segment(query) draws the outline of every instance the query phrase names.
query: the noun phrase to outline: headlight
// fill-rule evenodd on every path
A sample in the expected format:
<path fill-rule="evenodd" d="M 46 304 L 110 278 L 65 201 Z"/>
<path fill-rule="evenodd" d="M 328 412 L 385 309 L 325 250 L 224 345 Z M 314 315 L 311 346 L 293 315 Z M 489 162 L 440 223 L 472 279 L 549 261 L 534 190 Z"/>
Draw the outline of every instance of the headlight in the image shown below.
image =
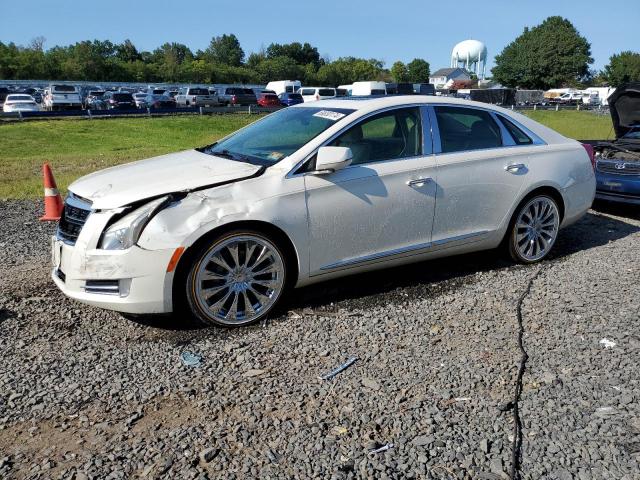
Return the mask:
<path fill-rule="evenodd" d="M 104 232 L 100 245 L 100 249 L 113 250 L 122 250 L 127 249 L 134 245 L 138 239 L 142 231 L 148 222 L 153 216 L 165 203 L 169 198 L 169 196 L 164 196 L 148 203 L 126 215 L 112 225 Z"/>

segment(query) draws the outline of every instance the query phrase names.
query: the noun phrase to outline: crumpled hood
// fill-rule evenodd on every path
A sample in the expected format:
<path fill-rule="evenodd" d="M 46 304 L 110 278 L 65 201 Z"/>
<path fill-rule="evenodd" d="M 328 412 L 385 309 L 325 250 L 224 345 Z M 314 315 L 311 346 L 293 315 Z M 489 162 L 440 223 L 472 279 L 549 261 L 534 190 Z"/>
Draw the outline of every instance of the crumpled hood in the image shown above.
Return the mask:
<path fill-rule="evenodd" d="M 628 132 L 631 126 L 640 124 L 640 82 L 632 82 L 620 85 L 608 99 L 609 106 L 614 128 L 616 134 L 616 138 L 620 138 Z"/>
<path fill-rule="evenodd" d="M 93 209 L 107 209 L 121 207 L 137 201 L 179 191 L 190 190 L 249 177 L 258 173 L 263 167 L 242 162 L 222 158 L 202 153 L 195 149 L 156 157 L 109 168 L 84 176 L 70 185 L 69 190 L 79 196 L 91 200 Z"/>

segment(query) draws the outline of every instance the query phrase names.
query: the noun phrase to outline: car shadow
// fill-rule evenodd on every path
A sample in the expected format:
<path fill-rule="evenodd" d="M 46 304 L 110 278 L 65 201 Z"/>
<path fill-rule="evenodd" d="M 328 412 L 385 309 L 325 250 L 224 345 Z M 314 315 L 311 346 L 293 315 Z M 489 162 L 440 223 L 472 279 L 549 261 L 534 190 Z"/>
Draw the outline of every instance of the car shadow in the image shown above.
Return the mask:
<path fill-rule="evenodd" d="M 400 302 L 412 297 L 423 298 L 454 290 L 464 282 L 465 277 L 475 273 L 516 268 L 532 268 L 516 264 L 497 249 L 419 262 L 413 264 L 354 275 L 301 288 L 282 305 L 278 315 L 284 315 L 288 310 L 320 314 L 324 311 L 334 311 L 337 303 L 348 300 L 352 308 L 371 308 L 394 301 L 394 294 Z M 553 250 L 546 261 L 558 260 L 578 252 L 604 245 L 640 231 L 640 227 L 591 210 L 579 221 L 561 231 Z M 203 327 L 182 316 L 175 315 L 159 316 L 127 316 L 136 323 L 176 332 L 193 331 L 187 337 L 192 339 L 202 334 L 193 335 L 194 331 L 206 332 Z M 212 329 L 222 338 L 241 336 L 244 329 Z M 175 337 L 180 343 L 188 339 Z"/>
<path fill-rule="evenodd" d="M 591 208 L 595 211 L 612 215 L 636 220 L 640 220 L 640 205 L 634 205 L 600 200 L 596 200 Z"/>

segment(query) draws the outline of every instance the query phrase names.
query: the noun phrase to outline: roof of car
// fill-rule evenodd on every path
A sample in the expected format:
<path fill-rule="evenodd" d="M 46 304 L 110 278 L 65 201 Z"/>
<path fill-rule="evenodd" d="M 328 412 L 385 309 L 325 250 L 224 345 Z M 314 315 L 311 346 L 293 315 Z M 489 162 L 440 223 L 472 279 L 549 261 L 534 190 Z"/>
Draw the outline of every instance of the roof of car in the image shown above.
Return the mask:
<path fill-rule="evenodd" d="M 296 106 L 296 108 L 315 107 L 340 108 L 352 109 L 366 111 L 372 111 L 382 108 L 405 105 L 424 104 L 449 104 L 473 106 L 477 107 L 493 109 L 498 109 L 500 108 L 486 103 L 472 101 L 453 97 L 447 97 L 428 95 L 380 95 L 378 96 L 355 96 L 334 98 L 307 103 Z"/>

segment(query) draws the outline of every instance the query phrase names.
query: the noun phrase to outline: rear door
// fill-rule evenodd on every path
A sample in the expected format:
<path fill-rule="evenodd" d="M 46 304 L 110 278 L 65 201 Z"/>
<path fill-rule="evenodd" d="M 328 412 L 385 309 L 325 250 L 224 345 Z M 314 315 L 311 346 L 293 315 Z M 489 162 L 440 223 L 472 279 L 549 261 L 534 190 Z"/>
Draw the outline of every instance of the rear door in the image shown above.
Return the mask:
<path fill-rule="evenodd" d="M 528 149 L 515 148 L 513 140 L 505 141 L 503 136 L 508 134 L 498 118 L 487 110 L 460 106 L 436 106 L 429 109 L 434 126 L 434 146 L 438 167 L 437 200 L 433 232 L 434 245 L 460 241 L 479 239 L 498 228 L 518 197 L 528 172 Z"/>
<path fill-rule="evenodd" d="M 390 109 L 360 121 L 333 140 L 329 145 L 351 148 L 353 155 L 352 164 L 344 169 L 326 175 L 305 175 L 305 181 L 310 240 L 310 273 L 314 275 L 358 267 L 422 253 L 429 248 L 435 203 L 435 185 L 436 165 L 432 150 L 430 128 L 424 128 L 420 107 Z"/>

